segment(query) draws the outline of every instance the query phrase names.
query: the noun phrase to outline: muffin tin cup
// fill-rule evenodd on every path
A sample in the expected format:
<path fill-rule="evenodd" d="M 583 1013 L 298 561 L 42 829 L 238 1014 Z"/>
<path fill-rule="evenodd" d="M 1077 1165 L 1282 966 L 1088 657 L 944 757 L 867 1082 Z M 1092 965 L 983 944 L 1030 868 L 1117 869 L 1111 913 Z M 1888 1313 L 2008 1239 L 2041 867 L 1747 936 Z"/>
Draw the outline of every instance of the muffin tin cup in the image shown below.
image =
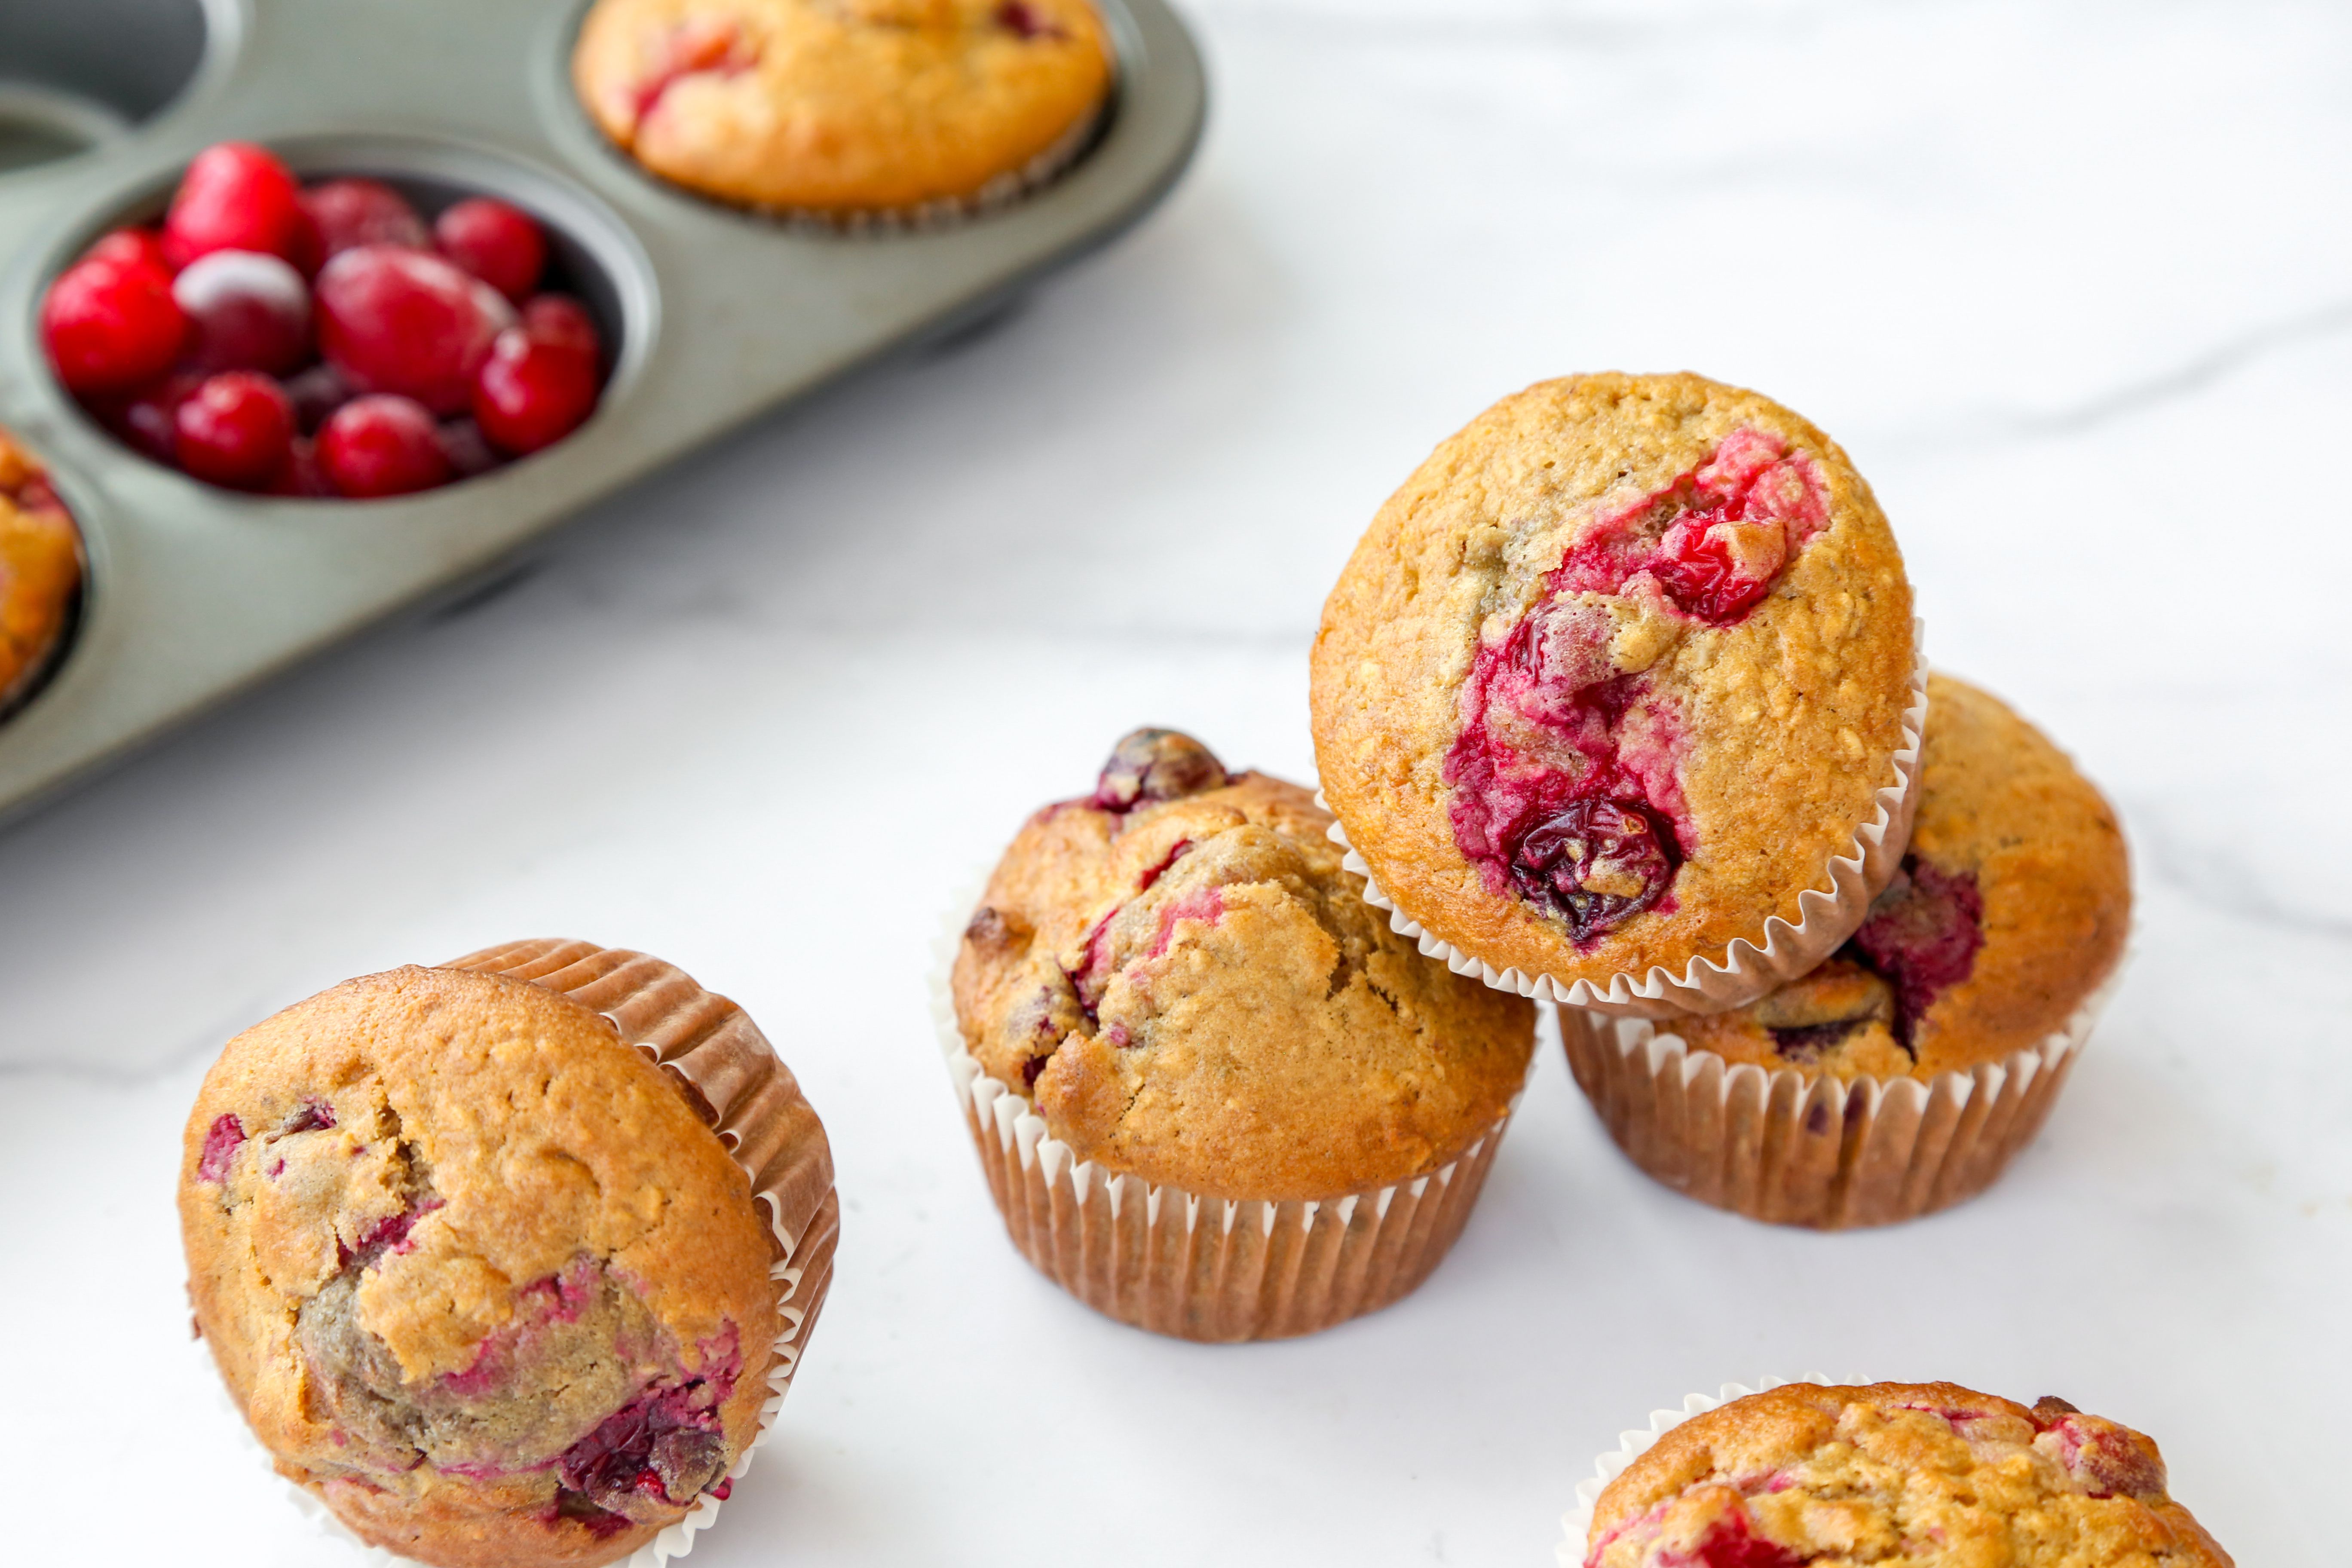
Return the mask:
<path fill-rule="evenodd" d="M 1365 900 L 1389 914 L 1392 930 L 1415 939 L 1423 954 L 1444 961 L 1452 971 L 1535 1000 L 1622 1016 L 1661 1018 L 1726 1011 L 1746 1004 L 1815 968 L 1860 927 L 1873 900 L 1893 878 L 1908 841 L 1919 795 L 1920 751 L 1927 713 L 1927 661 L 1920 652 L 1909 681 L 1910 698 L 1901 720 L 1900 744 L 1892 755 L 1896 779 L 1875 793 L 1873 818 L 1858 830 L 1845 853 L 1829 858 L 1824 885 L 1803 891 L 1798 900 L 1801 920 L 1792 923 L 1776 915 L 1765 920 L 1761 944 L 1736 938 L 1719 957 L 1694 956 L 1679 975 L 1660 965 L 1639 976 L 1619 972 L 1604 984 L 1496 967 L 1428 931 L 1383 889 L 1336 816 L 1327 835 L 1345 851 L 1345 868 L 1363 879 Z M 1923 640 L 1923 627 L 1915 621 L 1915 649 Z M 1318 791 L 1318 804 L 1329 807 Z"/>
<path fill-rule="evenodd" d="M 1897 1223 L 1950 1207 L 1984 1191 L 2040 1131 L 2094 1026 L 2121 982 L 2120 963 L 2059 1030 L 2001 1060 L 1931 1078 L 1807 1077 L 1787 1068 L 1768 1073 L 1755 1063 L 1731 1065 L 1717 1052 L 1696 1050 L 1650 1019 L 1612 1017 L 1568 1006 L 1556 1009 L 1570 1068 L 1615 1143 L 1643 1172 L 1687 1196 L 1763 1222 L 1822 1229 L 1846 1229 Z"/>
<path fill-rule="evenodd" d="M 705 990 L 677 967 L 641 953 L 579 942 L 538 940 L 488 949 L 442 965 L 526 981 L 558 992 L 596 1011 L 614 1026 L 622 1042 L 642 1053 L 680 1086 L 746 1174 L 771 1230 L 780 1320 L 757 1434 L 727 1473 L 730 1483 L 740 1478 L 769 1435 L 830 1288 L 840 1214 L 829 1149 L 821 1123 L 787 1068 L 740 1005 Z M 724 1500 L 705 1492 L 680 1520 L 663 1528 L 625 1560 L 628 1568 L 655 1568 L 691 1552 L 695 1534 L 713 1522 Z M 313 1493 L 289 1480 L 285 1483 L 305 1517 L 381 1568 L 423 1568 L 412 1560 L 365 1542 Z"/>
<path fill-rule="evenodd" d="M 1726 1383 L 1716 1394 L 1692 1394 L 1686 1396 L 1680 1410 L 1661 1410 L 1651 1413 L 1649 1429 L 1624 1431 L 1618 1447 L 1595 1458 L 1595 1476 L 1578 1484 L 1575 1506 L 1561 1518 L 1566 1538 L 1556 1552 L 1559 1568 L 1582 1568 L 1588 1554 L 1587 1542 L 1598 1498 L 1604 1488 L 1675 1425 L 1742 1398 L 1792 1384 L 1839 1386 L 1829 1376 L 1811 1372 L 1797 1378 L 1766 1377 L 1754 1386 Z"/>
<path fill-rule="evenodd" d="M 1110 1173 L 1053 1136 L 1027 1097 L 984 1072 L 965 1044 L 953 1005 L 950 976 L 971 899 L 942 934 L 931 984 L 934 1016 L 951 1083 L 993 1198 L 1015 1247 L 1043 1273 L 1088 1307 L 1134 1328 L 1200 1342 L 1236 1342 L 1289 1338 L 1314 1332 L 1391 1304 L 1420 1286 L 1452 1247 L 1474 1207 L 1519 1098 L 1470 1146 L 1438 1171 L 1409 1181 L 1317 1201 L 1232 1200 Z"/>

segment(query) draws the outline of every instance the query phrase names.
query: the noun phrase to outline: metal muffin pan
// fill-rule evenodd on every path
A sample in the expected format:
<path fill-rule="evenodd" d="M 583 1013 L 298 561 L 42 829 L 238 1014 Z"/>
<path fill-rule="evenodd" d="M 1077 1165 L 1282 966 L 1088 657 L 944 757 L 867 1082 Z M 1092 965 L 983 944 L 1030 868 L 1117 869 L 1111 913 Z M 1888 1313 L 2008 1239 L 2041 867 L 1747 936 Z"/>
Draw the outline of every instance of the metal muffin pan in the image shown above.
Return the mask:
<path fill-rule="evenodd" d="M 1095 146 L 1049 184 L 999 209 L 926 228 L 835 233 L 726 208 L 656 180 L 604 142 L 572 97 L 568 59 L 584 5 L 569 0 L 5 0 L 0 18 L 0 417 L 38 455 L 83 531 L 90 567 L 74 638 L 47 685 L 0 727 L 0 816 L 5 816 L 373 623 L 462 592 L 565 517 L 735 426 L 896 349 L 951 334 L 1134 224 L 1174 184 L 1197 142 L 1206 106 L 1202 66 L 1191 38 L 1160 0 L 1097 0 L 1120 57 L 1116 100 Z M 464 191 L 503 196 L 542 218 L 569 283 L 602 319 L 613 367 L 598 413 L 562 444 L 482 477 L 408 499 L 360 502 L 255 498 L 214 489 L 138 456 L 89 420 L 52 377 L 38 342 L 37 308 L 47 279 L 109 226 L 157 216 L 188 159 L 226 138 L 266 142 L 306 178 L 355 173 L 391 179 L 433 207 Z M 82 150 L 45 163 L 27 160 L 64 143 Z"/>

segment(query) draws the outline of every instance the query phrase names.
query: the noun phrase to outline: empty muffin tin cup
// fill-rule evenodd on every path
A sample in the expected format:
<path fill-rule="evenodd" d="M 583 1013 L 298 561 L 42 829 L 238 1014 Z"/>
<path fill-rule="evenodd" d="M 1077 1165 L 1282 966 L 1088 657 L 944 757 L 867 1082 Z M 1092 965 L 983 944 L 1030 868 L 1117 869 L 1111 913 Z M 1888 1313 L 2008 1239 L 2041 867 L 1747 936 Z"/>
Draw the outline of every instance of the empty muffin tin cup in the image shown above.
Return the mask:
<path fill-rule="evenodd" d="M 1662 1018 L 1724 1011 L 1747 1004 L 1815 968 L 1854 932 L 1897 869 L 1910 836 L 1919 794 L 1921 744 L 1926 721 L 1927 666 L 1922 651 L 1915 662 L 1897 747 L 1891 758 L 1895 780 L 1876 790 L 1872 818 L 1858 830 L 1844 853 L 1829 858 L 1822 885 L 1799 894 L 1800 921 L 1792 923 L 1776 915 L 1765 920 L 1759 942 L 1735 938 L 1718 957 L 1693 956 L 1680 975 L 1660 965 L 1641 975 L 1620 972 L 1601 985 L 1512 968 L 1500 970 L 1433 934 L 1394 901 L 1335 817 L 1327 836 L 1345 851 L 1344 868 L 1363 880 L 1365 900 L 1389 913 L 1391 929 L 1415 939 L 1423 954 L 1444 961 L 1452 971 L 1529 998 L 1624 1016 Z M 1924 630 L 1915 622 L 1915 650 Z"/>
<path fill-rule="evenodd" d="M 951 1082 L 994 1201 L 1016 1248 L 1044 1274 L 1087 1306 L 1133 1328 L 1202 1342 L 1242 1342 L 1309 1334 L 1394 1303 L 1425 1281 L 1456 1240 L 1475 1204 L 1520 1094 L 1486 1131 L 1439 1170 L 1409 1181 L 1317 1201 L 1231 1200 L 1108 1172 L 1054 1137 L 1025 1095 L 986 1073 L 967 1047 L 952 1001 L 951 966 L 985 878 L 954 905 L 938 945 L 931 984 L 933 1014 Z"/>
<path fill-rule="evenodd" d="M 544 986 L 586 1005 L 611 1022 L 622 1042 L 639 1051 L 678 1084 L 750 1179 L 752 1196 L 769 1223 L 779 1319 L 757 1435 L 728 1472 L 725 1491 L 746 1472 L 758 1447 L 767 1440 L 830 1287 L 840 1212 L 828 1142 L 816 1114 L 766 1038 L 739 1005 L 701 987 L 681 969 L 646 954 L 573 941 L 542 939 L 491 947 L 440 966 L 514 978 Z M 696 1533 L 712 1524 L 725 1500 L 706 1490 L 681 1520 L 662 1529 L 625 1560 L 626 1568 L 657 1568 L 691 1552 Z M 305 1517 L 380 1568 L 423 1568 L 412 1560 L 365 1542 L 311 1491 L 289 1480 L 284 1484 Z"/>

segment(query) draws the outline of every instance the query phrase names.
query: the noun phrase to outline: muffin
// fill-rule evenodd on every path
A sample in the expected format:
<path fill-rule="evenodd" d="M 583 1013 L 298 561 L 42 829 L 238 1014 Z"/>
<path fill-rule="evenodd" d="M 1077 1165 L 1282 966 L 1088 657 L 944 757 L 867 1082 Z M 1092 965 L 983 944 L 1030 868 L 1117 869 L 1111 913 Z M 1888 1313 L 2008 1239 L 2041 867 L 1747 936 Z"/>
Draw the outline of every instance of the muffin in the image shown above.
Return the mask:
<path fill-rule="evenodd" d="M 1925 1568 L 2002 1564 L 2021 1568 L 2231 1568 L 2231 1560 L 2167 1489 L 2167 1470 L 2153 1439 L 2050 1396 L 2030 1407 L 1945 1383 L 1831 1386 L 1795 1383 L 1733 1400 L 1672 1426 L 1601 1490 L 1580 1540 L 1574 1514 L 1561 1563 L 1593 1568 L 1759 1568 L 1899 1562 Z"/>
<path fill-rule="evenodd" d="M 1426 961 L 1360 897 L 1308 791 L 1259 773 L 1231 773 L 1192 737 L 1147 728 L 1119 742 L 1091 795 L 1047 806 L 1022 826 L 955 943 L 947 1036 L 983 1163 L 1015 1242 L 1039 1268 L 1093 1307 L 1139 1327 L 1203 1341 L 1260 1339 L 1309 1331 L 1393 1301 L 1424 1279 L 1461 1229 L 1525 1078 L 1532 1048 L 1533 1008 Z"/>
<path fill-rule="evenodd" d="M 1823 1227 L 1883 1223 L 1943 1208 L 1983 1190 L 2041 1127 L 2119 965 L 2130 923 L 2128 853 L 2114 810 L 2053 743 L 1989 693 L 1940 674 L 1932 677 L 1916 822 L 1899 871 L 1850 941 L 1813 972 L 1739 1009 L 1656 1025 L 1562 1012 L 1571 1069 L 1622 1148 L 1651 1174 L 1691 1194 L 1754 1217 Z"/>
<path fill-rule="evenodd" d="M 446 1568 L 602 1563 L 628 1555 L 667 1526 L 706 1522 L 780 1397 L 828 1284 L 837 1215 L 824 1131 L 788 1073 L 742 1012 L 660 961 L 580 943 L 541 942 L 349 981 L 280 1013 L 232 1040 L 205 1079 L 185 1132 L 179 1203 L 195 1320 L 234 1399 L 278 1468 L 368 1543 Z"/>
<path fill-rule="evenodd" d="M 83 578 L 79 532 L 37 461 L 0 428 L 0 716 L 20 704 L 36 689 L 61 653 L 78 605 Z"/>
<path fill-rule="evenodd" d="M 1500 402 L 1438 448 L 1375 517 L 1327 602 L 1312 659 L 1313 731 L 1325 795 L 1380 896 L 1456 967 L 1544 998 L 1659 1013 L 1734 1006 L 1809 969 L 1850 932 L 1894 868 L 1906 826 L 1917 727 L 1913 603 L 1898 550 L 1875 500 L 1843 452 L 1811 424 L 1762 396 L 1692 375 L 1599 374 L 1542 383 Z"/>
<path fill-rule="evenodd" d="M 834 218 L 910 215 L 984 205 L 1046 178 L 1079 153 L 1098 121 L 1113 81 L 1113 55 L 1105 26 L 1087 0 L 601 0 L 584 20 L 573 56 L 574 88 L 593 119 L 614 142 L 651 173 L 727 203 Z"/>

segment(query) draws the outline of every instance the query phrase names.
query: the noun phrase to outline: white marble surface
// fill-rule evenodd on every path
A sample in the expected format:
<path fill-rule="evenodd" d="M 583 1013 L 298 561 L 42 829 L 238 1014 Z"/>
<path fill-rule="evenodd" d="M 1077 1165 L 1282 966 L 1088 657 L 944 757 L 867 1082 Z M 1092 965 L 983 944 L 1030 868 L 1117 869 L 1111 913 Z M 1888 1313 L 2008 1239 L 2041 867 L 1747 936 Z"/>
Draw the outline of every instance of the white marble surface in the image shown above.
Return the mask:
<path fill-rule="evenodd" d="M 2352 527 L 2339 470 L 2352 416 L 2352 12 L 2321 0 L 1918 0 L 1912 4 L 1213 0 L 1192 6 L 1215 72 L 1213 130 L 1192 177 L 1148 226 L 961 353 L 876 374 L 603 508 L 507 595 L 331 658 L 0 837 L 1 1470 L 21 1480 L 10 1536 L 24 1562 L 332 1564 L 229 1430 L 187 1333 L 170 1191 L 177 1129 L 205 1063 L 234 1030 L 341 977 L 518 934 L 568 933 L 657 951 L 749 1005 L 801 1074 L 833 1131 L 847 1210 L 838 1286 L 772 1443 L 696 1563 L 1548 1563 L 1573 1486 L 1620 1430 L 1693 1388 L 1804 1367 L 2060 1394 L 2158 1435 L 2181 1494 L 2249 1568 L 2340 1563 L 2315 1500 L 2334 1491 L 2352 1359 L 2352 816 L 2345 813 Z M 1237 1350 L 1164 1343 L 1089 1316 L 1006 1247 L 962 1138 L 926 1023 L 920 970 L 944 894 L 1038 801 L 1082 787 L 1111 738 L 1145 719 L 1194 728 L 1236 762 L 1306 776 L 1305 651 L 1322 595 L 1370 511 L 1430 447 L 1496 395 L 1546 374 L 1607 366 L 1701 369 L 1771 391 L 1841 437 L 1896 520 L 1938 659 L 2005 692 L 2074 750 L 2127 817 L 2142 895 L 2137 966 L 2040 1144 L 1980 1203 L 1891 1233 L 1824 1237 L 1762 1228 L 1676 1199 L 1622 1163 L 1549 1055 L 1466 1237 L 1419 1296 L 1316 1341 Z"/>

